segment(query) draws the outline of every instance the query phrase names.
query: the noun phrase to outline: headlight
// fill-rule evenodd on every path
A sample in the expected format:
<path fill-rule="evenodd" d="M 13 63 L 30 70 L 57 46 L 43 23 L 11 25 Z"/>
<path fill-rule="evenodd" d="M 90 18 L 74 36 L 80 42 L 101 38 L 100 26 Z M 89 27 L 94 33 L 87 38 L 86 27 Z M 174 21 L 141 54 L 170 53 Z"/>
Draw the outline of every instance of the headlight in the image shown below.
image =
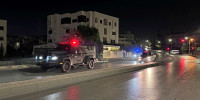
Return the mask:
<path fill-rule="evenodd" d="M 35 56 L 35 59 L 38 59 L 38 56 Z"/>
<path fill-rule="evenodd" d="M 58 58 L 57 56 L 54 56 L 50 59 L 55 60 L 59 59 Z"/>
<path fill-rule="evenodd" d="M 43 56 L 40 56 L 39 59 L 43 59 Z"/>

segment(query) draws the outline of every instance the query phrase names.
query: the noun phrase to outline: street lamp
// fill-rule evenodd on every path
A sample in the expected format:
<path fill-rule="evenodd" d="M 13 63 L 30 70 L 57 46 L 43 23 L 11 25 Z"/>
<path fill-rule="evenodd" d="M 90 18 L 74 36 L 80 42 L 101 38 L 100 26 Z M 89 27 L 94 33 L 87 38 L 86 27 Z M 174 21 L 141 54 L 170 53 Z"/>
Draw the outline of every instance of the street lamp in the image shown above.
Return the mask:
<path fill-rule="evenodd" d="M 162 43 L 160 42 L 162 41 L 158 41 L 158 44 Z"/>
<path fill-rule="evenodd" d="M 146 42 L 149 42 L 149 40 L 146 40 Z"/>
<path fill-rule="evenodd" d="M 189 37 L 185 37 L 185 40 L 189 39 L 187 38 Z"/>
<path fill-rule="evenodd" d="M 195 41 L 193 40 L 195 39 L 191 38 L 189 40 L 189 55 L 190 53 L 191 49 L 190 51 L 190 46 L 191 42 Z"/>
<path fill-rule="evenodd" d="M 171 44 L 171 51 L 172 49 L 172 39 L 169 39 L 169 41 Z"/>
<path fill-rule="evenodd" d="M 190 41 L 193 42 L 195 40 L 192 38 L 190 38 Z"/>

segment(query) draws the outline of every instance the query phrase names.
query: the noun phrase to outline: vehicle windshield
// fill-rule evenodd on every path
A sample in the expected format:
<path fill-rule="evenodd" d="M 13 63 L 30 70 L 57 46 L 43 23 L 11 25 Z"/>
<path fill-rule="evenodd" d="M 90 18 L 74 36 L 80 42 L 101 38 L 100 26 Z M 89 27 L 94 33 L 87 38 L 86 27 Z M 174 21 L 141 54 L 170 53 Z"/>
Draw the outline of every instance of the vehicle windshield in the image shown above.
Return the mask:
<path fill-rule="evenodd" d="M 70 51 L 71 47 L 70 45 L 66 44 L 58 44 L 55 50 L 56 51 Z"/>
<path fill-rule="evenodd" d="M 144 58 L 151 55 L 150 53 L 143 52 L 141 56 L 142 57 Z"/>

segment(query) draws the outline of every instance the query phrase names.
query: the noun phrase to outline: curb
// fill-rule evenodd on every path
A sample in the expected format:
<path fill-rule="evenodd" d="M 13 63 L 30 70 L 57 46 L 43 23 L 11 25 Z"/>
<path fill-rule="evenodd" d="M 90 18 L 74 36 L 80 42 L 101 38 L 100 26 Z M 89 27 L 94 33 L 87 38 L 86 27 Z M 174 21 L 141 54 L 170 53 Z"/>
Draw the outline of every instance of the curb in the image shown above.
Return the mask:
<path fill-rule="evenodd" d="M 108 68 L 95 70 L 87 71 L 76 73 L 67 74 L 52 76 L 47 77 L 39 79 L 33 79 L 29 80 L 12 82 L 8 83 L 4 83 L 0 84 L 0 99 L 10 98 L 13 97 L 30 93 L 35 93 L 39 91 L 51 89 L 55 88 L 69 85 L 82 82 L 96 79 L 110 76 L 135 71 L 151 67 L 156 66 L 162 63 L 167 61 L 167 62 L 171 60 L 169 58 L 162 61 L 162 62 L 146 64 L 135 66 L 124 66 L 116 68 Z"/>
<path fill-rule="evenodd" d="M 0 71 L 9 70 L 15 70 L 19 69 L 32 68 L 34 66 L 35 67 L 39 67 L 36 65 L 32 65 L 32 67 L 29 66 L 31 65 L 8 65 L 6 66 L 0 66 Z"/>

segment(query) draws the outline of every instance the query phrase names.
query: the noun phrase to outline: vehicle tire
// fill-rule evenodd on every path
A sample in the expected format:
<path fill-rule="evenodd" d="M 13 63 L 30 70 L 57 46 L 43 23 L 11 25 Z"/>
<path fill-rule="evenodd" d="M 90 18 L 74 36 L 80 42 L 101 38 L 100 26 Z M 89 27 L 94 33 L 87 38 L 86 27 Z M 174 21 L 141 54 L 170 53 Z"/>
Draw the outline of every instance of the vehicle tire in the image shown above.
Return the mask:
<path fill-rule="evenodd" d="M 63 73 L 68 72 L 71 70 L 71 65 L 69 61 L 65 61 L 61 67 L 61 72 L 65 72 Z"/>
<path fill-rule="evenodd" d="M 89 60 L 87 65 L 88 69 L 93 69 L 94 67 L 94 60 L 91 59 Z"/>
<path fill-rule="evenodd" d="M 41 70 L 45 72 L 49 69 L 44 66 L 41 66 Z"/>

